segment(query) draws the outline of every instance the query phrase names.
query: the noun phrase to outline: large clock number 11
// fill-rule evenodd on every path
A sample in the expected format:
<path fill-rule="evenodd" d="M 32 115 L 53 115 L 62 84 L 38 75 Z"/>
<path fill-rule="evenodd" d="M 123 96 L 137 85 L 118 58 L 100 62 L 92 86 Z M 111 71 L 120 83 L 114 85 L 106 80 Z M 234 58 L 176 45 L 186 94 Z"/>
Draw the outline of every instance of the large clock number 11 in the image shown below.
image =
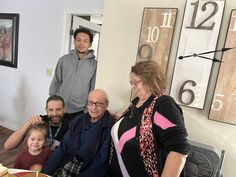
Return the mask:
<path fill-rule="evenodd" d="M 217 42 L 225 1 L 223 0 L 187 0 L 186 5 L 181 32 L 178 49 L 177 57 L 185 55 L 190 55 L 194 53 L 201 53 L 206 51 L 215 50 Z M 183 60 L 176 59 L 175 67 L 173 75 L 170 94 L 174 97 L 179 104 L 187 106 L 196 108 L 203 109 L 205 100 L 206 93 L 207 89 L 212 65 L 212 61 L 196 57 L 190 57 L 186 58 L 181 59 Z M 206 55 L 206 57 L 213 58 L 215 54 L 211 53 Z"/>

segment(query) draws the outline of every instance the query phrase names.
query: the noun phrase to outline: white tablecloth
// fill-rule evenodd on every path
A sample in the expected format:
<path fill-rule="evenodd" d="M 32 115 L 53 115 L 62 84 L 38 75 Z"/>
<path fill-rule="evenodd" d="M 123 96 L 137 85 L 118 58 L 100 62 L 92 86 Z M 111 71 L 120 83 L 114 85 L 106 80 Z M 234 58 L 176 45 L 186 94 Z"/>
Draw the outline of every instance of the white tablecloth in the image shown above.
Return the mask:
<path fill-rule="evenodd" d="M 8 173 L 12 174 L 22 172 L 32 172 L 29 170 L 18 169 L 8 168 L 8 169 Z"/>
<path fill-rule="evenodd" d="M 12 174 L 22 172 L 32 172 L 34 171 L 20 169 L 8 168 L 8 173 Z M 51 176 L 46 175 L 49 177 Z"/>

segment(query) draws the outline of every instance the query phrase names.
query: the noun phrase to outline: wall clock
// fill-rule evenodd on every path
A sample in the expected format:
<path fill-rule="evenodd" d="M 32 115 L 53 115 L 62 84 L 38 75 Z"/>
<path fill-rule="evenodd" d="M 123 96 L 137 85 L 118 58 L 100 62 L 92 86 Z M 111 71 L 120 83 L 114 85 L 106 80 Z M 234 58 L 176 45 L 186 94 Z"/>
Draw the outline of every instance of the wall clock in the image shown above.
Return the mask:
<path fill-rule="evenodd" d="M 232 49 L 224 53 L 222 59 L 222 63 L 221 63 L 216 85 L 213 98 L 211 107 L 209 115 L 209 119 L 215 120 L 223 122 L 232 124 L 236 124 L 236 69 L 236 49 Z M 231 15 L 229 23 L 227 35 L 225 45 L 226 48 L 236 47 L 236 11 L 235 9 L 231 11 Z"/>
<path fill-rule="evenodd" d="M 175 25 L 176 18 L 177 12 L 178 9 L 174 8 L 144 8 L 140 35 L 137 56 L 137 61 L 144 60 L 154 60 L 162 66 L 164 74 L 166 72 L 169 56 L 173 33 Z"/>
<path fill-rule="evenodd" d="M 223 0 L 187 0 L 184 14 L 183 21 L 177 54 L 177 58 L 180 56 L 193 54 L 194 53 L 201 53 L 207 51 L 215 50 L 218 38 L 224 7 L 225 1 Z M 206 93 L 212 65 L 212 61 L 196 57 L 190 57 L 179 60 L 181 59 L 176 59 L 175 67 L 172 80 L 170 95 L 175 98 L 178 104 L 187 106 L 195 108 L 203 109 L 205 100 Z M 206 57 L 213 58 L 215 54 L 211 53 L 206 55 Z"/>

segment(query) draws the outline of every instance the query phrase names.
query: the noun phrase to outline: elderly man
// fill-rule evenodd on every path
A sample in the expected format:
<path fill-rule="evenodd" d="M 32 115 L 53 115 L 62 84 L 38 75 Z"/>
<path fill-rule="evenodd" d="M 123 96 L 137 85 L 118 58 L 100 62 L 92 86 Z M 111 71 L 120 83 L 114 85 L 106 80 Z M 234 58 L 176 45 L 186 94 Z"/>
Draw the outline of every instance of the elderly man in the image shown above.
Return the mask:
<path fill-rule="evenodd" d="M 111 128 L 115 121 L 115 120 L 110 114 L 107 110 L 109 101 L 107 95 L 102 89 L 97 89 L 90 92 L 88 97 L 87 104 L 87 108 L 88 112 L 75 117 L 71 123 L 68 131 L 65 135 L 60 145 L 48 160 L 45 164 L 42 172 L 47 173 L 45 174 L 61 177 L 65 176 L 68 177 L 72 176 L 83 177 L 103 177 L 107 176 L 109 164 L 110 144 L 110 132 Z"/>
<path fill-rule="evenodd" d="M 6 140 L 4 144 L 4 148 L 8 150 L 11 149 L 16 148 L 23 140 L 27 132 L 27 131 L 31 125 L 36 125 L 42 123 L 43 121 L 48 123 L 49 134 L 48 135 L 49 142 L 52 149 L 59 145 L 61 140 L 68 129 L 69 119 L 65 114 L 65 103 L 62 97 L 56 95 L 52 95 L 47 99 L 46 103 L 46 107 L 45 109 L 47 113 L 48 114 L 43 116 L 37 115 L 32 117 Z"/>

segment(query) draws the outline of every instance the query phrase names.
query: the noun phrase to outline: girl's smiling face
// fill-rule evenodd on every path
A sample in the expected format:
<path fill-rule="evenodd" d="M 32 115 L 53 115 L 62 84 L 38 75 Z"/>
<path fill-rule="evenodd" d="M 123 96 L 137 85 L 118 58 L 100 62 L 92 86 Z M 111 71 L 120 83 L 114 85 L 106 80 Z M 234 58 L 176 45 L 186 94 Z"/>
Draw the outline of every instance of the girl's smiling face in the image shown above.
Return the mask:
<path fill-rule="evenodd" d="M 44 130 L 32 130 L 31 129 L 30 134 L 27 140 L 27 144 L 29 152 L 31 155 L 35 155 L 39 154 L 42 150 L 46 143 L 46 136 L 47 132 Z"/>

